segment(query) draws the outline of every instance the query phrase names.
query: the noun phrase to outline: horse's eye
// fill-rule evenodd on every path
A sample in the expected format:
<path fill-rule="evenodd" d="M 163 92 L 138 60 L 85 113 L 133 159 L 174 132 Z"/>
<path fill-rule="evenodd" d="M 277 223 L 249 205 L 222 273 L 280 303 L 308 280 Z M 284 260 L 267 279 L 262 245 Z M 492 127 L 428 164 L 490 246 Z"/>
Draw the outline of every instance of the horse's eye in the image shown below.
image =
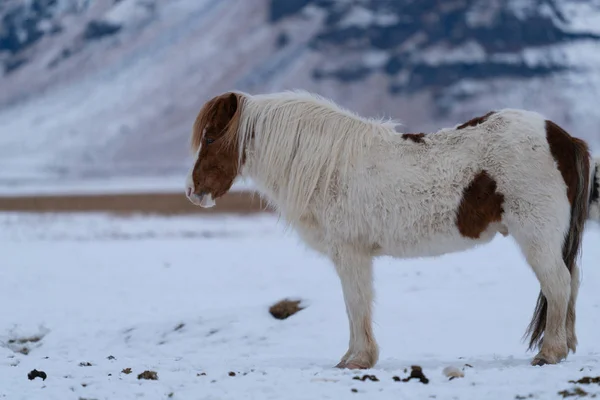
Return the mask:
<path fill-rule="evenodd" d="M 214 139 L 208 138 L 206 138 L 206 143 L 209 144 L 213 143 L 214 141 Z"/>

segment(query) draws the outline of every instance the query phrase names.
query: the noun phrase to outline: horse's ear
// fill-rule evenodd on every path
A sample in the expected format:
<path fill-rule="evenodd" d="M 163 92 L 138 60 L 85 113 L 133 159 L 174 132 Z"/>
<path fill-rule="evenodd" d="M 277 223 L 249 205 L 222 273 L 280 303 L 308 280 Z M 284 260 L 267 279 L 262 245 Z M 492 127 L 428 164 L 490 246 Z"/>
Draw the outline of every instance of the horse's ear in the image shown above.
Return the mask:
<path fill-rule="evenodd" d="M 232 116 L 236 113 L 238 106 L 238 96 L 234 93 L 230 92 L 226 97 L 224 100 L 225 102 L 225 108 L 230 116 Z"/>

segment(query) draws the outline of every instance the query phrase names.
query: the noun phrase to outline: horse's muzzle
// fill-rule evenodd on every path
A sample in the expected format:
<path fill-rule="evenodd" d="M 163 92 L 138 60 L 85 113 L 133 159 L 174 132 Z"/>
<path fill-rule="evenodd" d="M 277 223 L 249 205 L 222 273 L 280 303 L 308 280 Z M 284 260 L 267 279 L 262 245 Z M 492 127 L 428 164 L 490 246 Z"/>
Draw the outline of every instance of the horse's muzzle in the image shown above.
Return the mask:
<path fill-rule="evenodd" d="M 198 194 L 194 193 L 191 188 L 187 188 L 186 193 L 188 198 L 193 204 L 204 208 L 208 208 L 212 207 L 216 204 L 211 194 L 210 193 L 202 192 Z"/>

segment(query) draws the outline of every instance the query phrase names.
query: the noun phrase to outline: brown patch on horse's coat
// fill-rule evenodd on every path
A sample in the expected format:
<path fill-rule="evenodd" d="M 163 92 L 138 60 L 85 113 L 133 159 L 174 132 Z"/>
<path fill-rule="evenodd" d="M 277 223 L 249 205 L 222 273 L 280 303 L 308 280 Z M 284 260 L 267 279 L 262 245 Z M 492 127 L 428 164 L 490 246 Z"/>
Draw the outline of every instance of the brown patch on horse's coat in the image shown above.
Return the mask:
<path fill-rule="evenodd" d="M 491 178 L 485 170 L 477 174 L 471 182 L 463 191 L 463 195 L 457 212 L 456 223 L 459 231 L 463 236 L 475 239 L 479 238 L 481 233 L 486 230 L 489 224 L 501 221 L 503 210 L 504 195 L 496 191 L 497 187 L 496 181 Z"/>
<path fill-rule="evenodd" d="M 404 133 L 406 134 L 402 134 L 402 138 L 406 140 L 410 140 L 416 143 L 424 143 L 424 139 L 425 135 L 424 133 Z"/>
<path fill-rule="evenodd" d="M 200 194 L 199 192 L 210 193 L 214 199 L 224 195 L 231 187 L 242 165 L 238 165 L 239 146 L 237 136 L 244 96 L 230 92 L 213 98 L 205 103 L 198 115 L 194 124 L 191 146 L 195 152 L 200 146 L 200 152 L 196 161 L 192 175 L 195 193 Z"/>
<path fill-rule="evenodd" d="M 479 117 L 472 118 L 472 119 L 460 125 L 456 128 L 457 130 L 466 128 L 467 127 L 473 127 L 482 123 L 486 121 L 491 115 L 495 114 L 495 111 L 490 111 L 484 115 Z"/>

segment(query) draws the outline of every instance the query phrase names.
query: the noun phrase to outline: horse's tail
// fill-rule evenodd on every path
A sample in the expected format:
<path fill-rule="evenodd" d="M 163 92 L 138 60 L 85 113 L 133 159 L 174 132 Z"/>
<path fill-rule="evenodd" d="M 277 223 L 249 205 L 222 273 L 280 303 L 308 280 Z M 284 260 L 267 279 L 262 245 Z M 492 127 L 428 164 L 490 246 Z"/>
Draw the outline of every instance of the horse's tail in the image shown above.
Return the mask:
<path fill-rule="evenodd" d="M 546 121 L 547 138 L 550 145 L 550 149 L 565 182 L 567 187 L 567 194 L 571 207 L 570 223 L 563 242 L 562 253 L 563 260 L 570 274 L 578 273 L 576 261 L 580 251 L 585 224 L 589 217 L 590 193 L 590 155 L 587 143 L 582 140 L 573 137 L 553 122 Z M 526 335 L 531 335 L 529 349 L 541 346 L 546 323 L 547 308 L 548 306 L 546 297 L 540 292 L 531 322 L 527 329 Z"/>
<path fill-rule="evenodd" d="M 600 158 L 598 157 L 593 160 L 591 180 L 590 179 L 590 184 L 589 211 L 588 218 L 595 221 L 600 223 Z"/>

